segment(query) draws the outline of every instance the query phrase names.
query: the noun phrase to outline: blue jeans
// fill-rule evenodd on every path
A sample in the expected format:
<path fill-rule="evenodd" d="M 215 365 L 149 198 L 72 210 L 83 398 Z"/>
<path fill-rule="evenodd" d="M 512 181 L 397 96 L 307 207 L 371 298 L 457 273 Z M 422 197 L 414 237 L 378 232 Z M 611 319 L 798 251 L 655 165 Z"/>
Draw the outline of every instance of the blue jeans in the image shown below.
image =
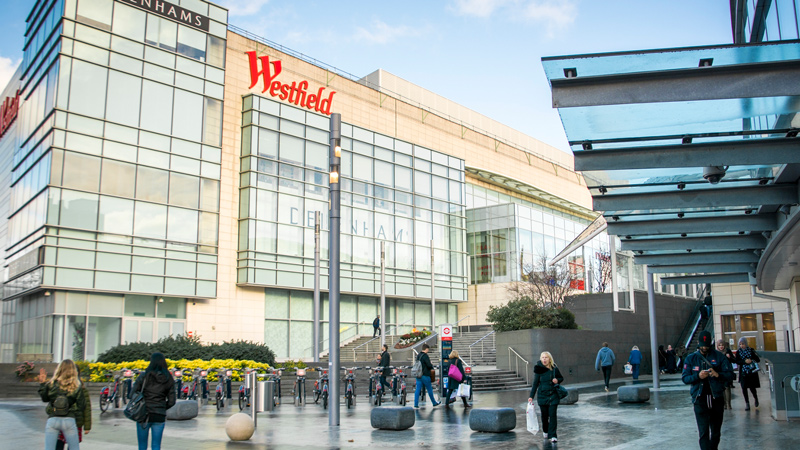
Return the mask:
<path fill-rule="evenodd" d="M 635 380 L 637 380 L 639 376 L 640 370 L 640 364 L 631 364 L 632 368 L 632 378 Z"/>
<path fill-rule="evenodd" d="M 56 448 L 56 444 L 60 432 L 63 432 L 70 450 L 79 450 L 79 443 L 78 430 L 75 419 L 71 417 L 51 417 L 46 421 L 45 440 L 45 450 L 52 450 Z"/>
<path fill-rule="evenodd" d="M 138 444 L 139 450 L 147 450 L 149 433 L 152 429 L 152 444 L 151 446 L 152 450 L 160 450 L 163 433 L 165 425 L 165 422 L 147 422 L 145 423 L 137 423 L 136 425 Z"/>
<path fill-rule="evenodd" d="M 417 407 L 419 406 L 419 401 L 420 393 L 424 385 L 427 390 L 430 400 L 434 406 L 438 405 L 440 403 L 436 403 L 430 377 L 428 376 L 423 376 L 417 380 L 414 397 L 414 406 Z"/>

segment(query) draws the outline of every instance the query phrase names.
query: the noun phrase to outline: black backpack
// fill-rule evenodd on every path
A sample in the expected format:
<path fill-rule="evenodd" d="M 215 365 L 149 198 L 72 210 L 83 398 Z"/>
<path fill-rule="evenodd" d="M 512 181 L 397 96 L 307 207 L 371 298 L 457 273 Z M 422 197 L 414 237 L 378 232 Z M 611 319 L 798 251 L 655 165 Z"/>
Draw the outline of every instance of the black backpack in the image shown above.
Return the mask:
<path fill-rule="evenodd" d="M 51 406 L 53 411 L 53 415 L 60 417 L 68 416 L 70 410 L 73 403 L 70 399 L 67 394 L 63 389 L 59 387 L 58 394 L 55 399 L 51 401 Z"/>

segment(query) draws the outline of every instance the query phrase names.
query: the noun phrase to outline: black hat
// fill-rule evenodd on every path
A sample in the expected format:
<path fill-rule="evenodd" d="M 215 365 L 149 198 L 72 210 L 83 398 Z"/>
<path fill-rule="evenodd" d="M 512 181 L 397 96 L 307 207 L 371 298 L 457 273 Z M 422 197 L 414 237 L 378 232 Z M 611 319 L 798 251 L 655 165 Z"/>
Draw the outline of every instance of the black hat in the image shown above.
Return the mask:
<path fill-rule="evenodd" d="M 699 338 L 699 342 L 698 346 L 701 347 L 712 347 L 713 345 L 713 340 L 710 332 L 705 330 L 700 333 Z"/>

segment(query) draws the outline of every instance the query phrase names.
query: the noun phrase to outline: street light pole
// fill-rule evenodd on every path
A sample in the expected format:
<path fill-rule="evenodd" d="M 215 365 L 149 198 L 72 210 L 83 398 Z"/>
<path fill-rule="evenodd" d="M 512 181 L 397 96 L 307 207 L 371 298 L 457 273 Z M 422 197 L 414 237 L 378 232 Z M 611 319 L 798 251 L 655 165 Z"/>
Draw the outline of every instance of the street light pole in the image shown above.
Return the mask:
<path fill-rule="evenodd" d="M 314 272 L 313 323 L 313 354 L 314 362 L 319 362 L 320 346 L 320 258 L 320 219 L 321 215 L 320 211 L 315 211 L 315 225 L 314 240 L 315 244 L 314 261 Z"/>
<path fill-rule="evenodd" d="M 340 370 L 339 349 L 339 337 L 340 315 L 339 305 L 340 297 L 340 241 L 341 201 L 340 180 L 341 143 L 341 114 L 332 112 L 330 122 L 330 136 L 329 163 L 330 167 L 329 192 L 329 364 L 329 377 L 331 381 L 338 380 Z M 340 426 L 339 417 L 339 382 L 333 382 L 329 384 L 330 393 L 329 426 L 336 427 Z"/>

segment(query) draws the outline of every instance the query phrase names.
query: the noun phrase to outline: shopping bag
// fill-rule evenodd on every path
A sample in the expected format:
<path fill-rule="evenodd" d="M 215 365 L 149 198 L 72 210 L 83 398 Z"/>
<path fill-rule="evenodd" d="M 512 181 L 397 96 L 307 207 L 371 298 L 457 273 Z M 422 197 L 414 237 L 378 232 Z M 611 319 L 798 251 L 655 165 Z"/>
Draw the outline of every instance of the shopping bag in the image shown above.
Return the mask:
<path fill-rule="evenodd" d="M 539 430 L 539 420 L 533 403 L 528 403 L 527 408 L 526 414 L 527 420 L 527 429 L 531 434 L 537 434 Z"/>
<path fill-rule="evenodd" d="M 628 375 L 632 374 L 632 365 L 630 364 L 625 364 L 624 369 L 624 373 Z"/>
<path fill-rule="evenodd" d="M 457 396 L 460 397 L 469 398 L 470 394 L 471 386 L 468 384 L 461 383 L 457 391 Z"/>

